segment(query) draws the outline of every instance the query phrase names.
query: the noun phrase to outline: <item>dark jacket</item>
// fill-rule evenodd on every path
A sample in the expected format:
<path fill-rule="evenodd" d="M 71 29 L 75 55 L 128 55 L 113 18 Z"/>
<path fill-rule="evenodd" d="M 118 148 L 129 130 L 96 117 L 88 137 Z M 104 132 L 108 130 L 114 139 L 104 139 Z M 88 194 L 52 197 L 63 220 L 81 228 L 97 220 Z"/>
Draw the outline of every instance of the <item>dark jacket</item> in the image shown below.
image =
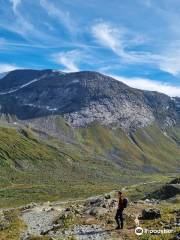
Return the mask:
<path fill-rule="evenodd" d="M 123 211 L 124 209 L 123 199 L 124 200 L 121 196 L 119 199 L 118 206 L 118 210 L 119 210 Z"/>

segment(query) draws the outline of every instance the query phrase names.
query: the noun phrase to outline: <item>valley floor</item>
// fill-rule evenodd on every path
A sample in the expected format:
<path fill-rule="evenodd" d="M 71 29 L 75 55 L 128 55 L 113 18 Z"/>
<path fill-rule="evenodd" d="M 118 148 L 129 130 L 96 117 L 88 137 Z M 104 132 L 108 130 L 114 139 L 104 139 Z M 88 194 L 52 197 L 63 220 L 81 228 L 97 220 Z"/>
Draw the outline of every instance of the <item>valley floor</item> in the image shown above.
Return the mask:
<path fill-rule="evenodd" d="M 144 183 L 128 186 L 123 188 L 123 192 L 129 199 L 129 204 L 124 213 L 125 225 L 124 230 L 115 230 L 115 224 L 114 217 L 117 205 L 116 191 L 113 191 L 107 194 L 102 194 L 97 196 L 79 200 L 58 201 L 38 203 L 33 203 L 20 207 L 9 209 L 1 209 L 0 216 L 0 239 L 3 240 L 73 240 L 114 240 L 133 240 L 137 239 L 142 240 L 156 240 L 160 239 L 167 240 L 179 239 L 178 234 L 180 231 L 180 227 L 178 223 L 180 216 L 180 197 L 179 193 L 180 186 L 179 182 L 174 184 L 169 184 L 178 192 L 174 192 L 173 197 L 163 200 L 159 194 L 163 194 L 162 189 L 165 189 L 160 187 L 158 191 L 153 191 L 155 185 L 158 183 L 153 181 Z M 155 234 L 145 233 L 140 236 L 135 235 L 135 229 L 138 225 L 144 229 L 153 230 L 166 230 L 166 234 Z M 150 197 L 149 199 L 145 199 L 145 191 L 147 188 L 156 195 L 156 200 Z"/>

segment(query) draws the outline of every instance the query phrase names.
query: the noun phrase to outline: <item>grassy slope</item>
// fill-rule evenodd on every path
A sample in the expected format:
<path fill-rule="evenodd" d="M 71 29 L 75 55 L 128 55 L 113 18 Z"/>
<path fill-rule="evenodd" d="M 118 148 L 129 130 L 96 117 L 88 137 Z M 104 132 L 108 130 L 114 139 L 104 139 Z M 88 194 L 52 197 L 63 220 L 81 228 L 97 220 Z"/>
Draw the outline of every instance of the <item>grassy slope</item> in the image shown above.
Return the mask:
<path fill-rule="evenodd" d="M 109 155 L 109 159 L 113 159 L 117 163 L 123 167 L 131 169 L 144 171 L 151 172 L 157 171 L 166 172 L 174 172 L 179 165 L 180 159 L 180 148 L 178 144 L 178 140 L 180 139 L 180 132 L 179 128 L 175 129 L 169 129 L 167 135 L 161 131 L 157 126 L 151 126 L 145 129 L 140 129 L 129 137 L 120 129 L 112 130 L 98 125 L 92 127 L 79 130 L 82 141 L 87 147 L 97 155 L 102 154 L 106 159 Z M 169 137 L 170 136 L 177 139 L 176 141 Z"/>
<path fill-rule="evenodd" d="M 130 139 L 121 129 L 112 130 L 96 124 L 87 128 L 75 130 L 71 129 L 65 125 L 58 124 L 66 136 L 70 133 L 74 140 L 74 143 L 64 143 L 56 139 L 50 138 L 43 141 L 33 132 L 29 129 L 17 130 L 13 128 L 0 127 L 0 206 L 11 206 L 18 205 L 34 201 L 41 201 L 74 198 L 79 198 L 108 191 L 119 188 L 120 186 L 142 181 L 158 180 L 159 176 L 158 170 L 161 170 L 163 174 L 175 171 L 179 164 L 180 150 L 178 143 L 180 138 L 179 133 L 179 129 L 169 129 L 168 135 L 172 136 L 176 141 L 171 139 L 162 133 L 156 126 L 152 126 L 146 129 L 142 129 L 133 134 Z M 148 172 L 148 174 L 143 173 L 142 170 Z M 152 170 L 155 174 L 151 174 Z"/>

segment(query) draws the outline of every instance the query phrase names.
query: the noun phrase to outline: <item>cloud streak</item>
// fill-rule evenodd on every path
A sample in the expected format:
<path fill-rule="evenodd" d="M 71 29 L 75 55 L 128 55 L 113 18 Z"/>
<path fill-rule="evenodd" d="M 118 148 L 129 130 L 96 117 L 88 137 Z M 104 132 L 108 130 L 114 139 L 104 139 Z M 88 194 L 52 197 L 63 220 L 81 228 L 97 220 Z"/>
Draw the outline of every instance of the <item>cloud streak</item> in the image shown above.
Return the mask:
<path fill-rule="evenodd" d="M 9 3 L 11 3 L 10 8 L 6 7 L 10 5 L 2 5 L 1 13 L 3 17 L 3 13 L 5 15 L 4 16 L 0 22 L 0 28 L 16 34 L 22 37 L 26 41 L 25 45 L 27 42 L 33 45 L 43 45 L 50 42 L 53 43 L 58 42 L 56 37 L 47 33 L 47 28 L 45 32 L 43 28 L 42 27 L 42 23 L 39 22 L 38 25 L 36 19 L 35 21 L 35 17 L 30 14 L 28 17 L 25 13 L 26 11 L 25 7 L 27 7 L 24 1 L 22 0 L 9 0 Z M 39 8 L 39 3 L 38 5 L 34 5 L 38 8 Z M 21 5 L 21 9 L 19 9 L 20 4 Z M 6 17 L 9 16 L 9 18 Z"/>
<path fill-rule="evenodd" d="M 13 64 L 0 63 L 0 73 L 8 72 L 19 68 L 19 67 Z"/>
<path fill-rule="evenodd" d="M 70 13 L 68 11 L 64 11 L 59 8 L 58 7 L 54 5 L 52 1 L 44 0 L 40 0 L 40 3 L 43 8 L 44 8 L 48 15 L 55 19 L 57 19 L 60 24 L 67 28 L 69 32 L 73 33 L 77 30 L 76 29 L 74 22 L 70 17 Z"/>
<path fill-rule="evenodd" d="M 180 86 L 175 86 L 169 83 L 165 83 L 160 81 L 150 80 L 152 79 L 140 78 L 129 78 L 121 76 L 114 75 L 110 75 L 114 78 L 134 88 L 151 91 L 154 91 L 161 92 L 172 97 L 178 96 L 179 98 L 180 96 Z"/>
<path fill-rule="evenodd" d="M 52 57 L 55 62 L 65 67 L 63 70 L 63 71 L 68 72 L 74 72 L 79 71 L 79 69 L 78 64 L 83 56 L 82 52 L 81 52 L 78 50 L 72 50 L 70 51 L 62 52 L 53 54 Z"/>
<path fill-rule="evenodd" d="M 10 0 L 11 4 L 12 2 L 13 7 L 13 11 L 16 12 L 18 6 L 21 4 L 22 0 Z"/>
<path fill-rule="evenodd" d="M 137 61 L 136 57 L 132 54 L 130 54 L 125 50 L 127 43 L 126 35 L 127 33 L 125 29 L 123 28 L 120 29 L 115 27 L 108 23 L 104 22 L 100 22 L 92 26 L 92 34 L 101 45 L 110 49 L 116 54 L 122 58 L 127 62 L 133 62 Z"/>
<path fill-rule="evenodd" d="M 118 56 L 119 56 L 123 63 L 130 64 L 148 64 L 157 67 L 162 70 L 172 74 L 172 75 L 176 75 L 180 74 L 180 53 L 179 46 L 170 47 L 167 49 L 163 50 L 159 53 L 153 53 L 149 51 L 140 51 L 130 50 L 132 46 L 141 45 L 144 43 L 145 38 L 142 36 L 134 36 L 131 32 L 126 29 L 122 28 L 117 28 L 106 22 L 101 22 L 92 26 L 92 33 L 95 38 L 98 42 L 98 43 L 106 48 L 110 49 Z"/>

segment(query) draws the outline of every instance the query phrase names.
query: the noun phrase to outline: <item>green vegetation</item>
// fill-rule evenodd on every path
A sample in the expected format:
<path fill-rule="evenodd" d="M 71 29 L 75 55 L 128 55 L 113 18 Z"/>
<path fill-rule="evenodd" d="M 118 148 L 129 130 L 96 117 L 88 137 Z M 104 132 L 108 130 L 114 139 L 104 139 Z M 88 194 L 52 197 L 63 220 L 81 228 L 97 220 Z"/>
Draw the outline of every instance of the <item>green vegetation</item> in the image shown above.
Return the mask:
<path fill-rule="evenodd" d="M 8 210 L 10 211 L 5 211 L 4 213 L 6 221 L 8 221 L 9 225 L 9 226 L 2 231 L 0 231 L 0 239 L 3 240 L 11 239 L 12 240 L 19 240 L 20 234 L 25 228 L 26 227 L 24 223 L 20 220 L 18 216 L 18 212 L 15 210 Z"/>
<path fill-rule="evenodd" d="M 144 182 L 156 181 L 164 179 L 166 182 L 168 175 L 172 176 L 176 176 L 176 170 L 179 164 L 180 149 L 178 143 L 180 139 L 180 132 L 179 128 L 172 128 L 167 131 L 168 137 L 164 132 L 163 134 L 157 126 L 151 126 L 145 129 L 141 129 L 129 136 L 120 129 L 109 128 L 97 124 L 93 124 L 87 128 L 73 129 L 60 119 L 55 121 L 62 134 L 71 140 L 71 141 L 48 137 L 42 140 L 38 134 L 29 128 L 18 129 L 0 126 L 0 207 L 6 207 L 22 205 L 34 201 L 52 201 L 62 199 L 82 198 L 121 188 L 122 186 Z"/>

